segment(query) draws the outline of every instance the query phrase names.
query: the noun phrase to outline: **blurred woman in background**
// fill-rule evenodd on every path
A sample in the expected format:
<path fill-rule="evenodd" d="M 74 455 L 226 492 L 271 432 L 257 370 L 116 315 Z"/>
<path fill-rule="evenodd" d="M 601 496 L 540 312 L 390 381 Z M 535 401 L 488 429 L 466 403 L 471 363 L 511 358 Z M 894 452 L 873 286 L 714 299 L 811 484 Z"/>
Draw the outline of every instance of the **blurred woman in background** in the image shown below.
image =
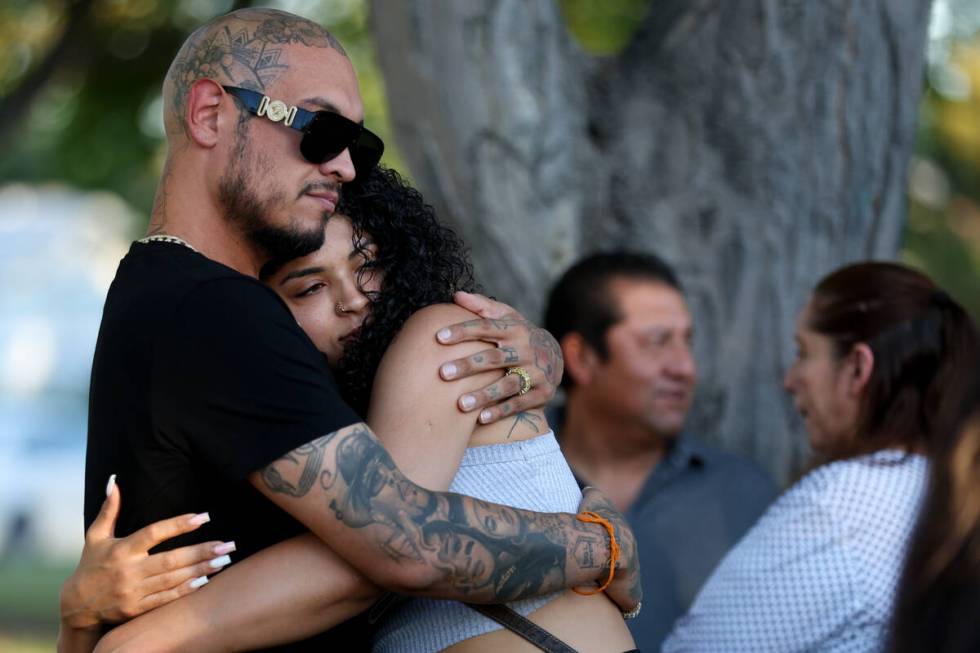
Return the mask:
<path fill-rule="evenodd" d="M 863 263 L 841 268 L 821 280 L 797 320 L 797 358 L 785 375 L 785 386 L 802 418 L 816 458 L 812 470 L 778 499 L 736 547 L 724 558 L 664 646 L 665 651 L 694 650 L 756 651 L 761 650 L 879 650 L 884 646 L 906 551 L 926 486 L 929 453 L 943 436 L 944 421 L 976 372 L 977 331 L 963 309 L 924 275 L 899 264 Z"/>
<path fill-rule="evenodd" d="M 940 653 L 964 653 L 980 651 L 980 368 L 980 361 L 975 361 L 973 389 L 953 418 L 949 429 L 940 432 L 934 456 L 929 493 L 912 544 L 897 602 L 890 649 L 894 653 L 909 653 L 928 650 Z"/>

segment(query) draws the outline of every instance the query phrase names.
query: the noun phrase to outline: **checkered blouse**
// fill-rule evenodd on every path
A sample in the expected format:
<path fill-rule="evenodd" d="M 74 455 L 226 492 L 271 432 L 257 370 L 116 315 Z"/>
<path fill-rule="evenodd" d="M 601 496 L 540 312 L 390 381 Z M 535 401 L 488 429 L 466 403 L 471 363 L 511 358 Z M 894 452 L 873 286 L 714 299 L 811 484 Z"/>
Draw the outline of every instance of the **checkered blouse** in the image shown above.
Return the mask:
<path fill-rule="evenodd" d="M 926 484 L 928 466 L 925 457 L 890 450 L 818 467 L 783 494 L 715 569 L 686 616 L 680 618 L 662 650 L 666 652 L 685 651 L 828 651 L 841 652 L 878 651 L 884 646 L 906 550 Z"/>

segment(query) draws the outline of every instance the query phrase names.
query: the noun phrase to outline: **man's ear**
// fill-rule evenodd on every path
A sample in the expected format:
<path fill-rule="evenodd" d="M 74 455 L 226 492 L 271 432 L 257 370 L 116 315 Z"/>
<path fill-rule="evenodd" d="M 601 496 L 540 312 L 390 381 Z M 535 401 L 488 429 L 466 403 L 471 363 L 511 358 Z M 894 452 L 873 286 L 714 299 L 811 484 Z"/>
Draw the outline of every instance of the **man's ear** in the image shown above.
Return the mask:
<path fill-rule="evenodd" d="M 569 375 L 575 384 L 585 386 L 590 384 L 597 368 L 601 362 L 597 353 L 585 340 L 583 336 L 575 331 L 567 334 L 562 338 L 560 343 L 563 355 L 565 368 L 565 374 Z"/>
<path fill-rule="evenodd" d="M 225 93 L 218 83 L 210 79 L 199 79 L 190 87 L 187 98 L 186 130 L 192 140 L 201 147 L 212 148 L 219 142 L 220 108 Z"/>
<path fill-rule="evenodd" d="M 846 379 L 848 394 L 856 399 L 862 395 L 870 380 L 874 366 L 874 355 L 868 343 L 859 342 L 853 346 L 848 355 L 848 371 Z"/>

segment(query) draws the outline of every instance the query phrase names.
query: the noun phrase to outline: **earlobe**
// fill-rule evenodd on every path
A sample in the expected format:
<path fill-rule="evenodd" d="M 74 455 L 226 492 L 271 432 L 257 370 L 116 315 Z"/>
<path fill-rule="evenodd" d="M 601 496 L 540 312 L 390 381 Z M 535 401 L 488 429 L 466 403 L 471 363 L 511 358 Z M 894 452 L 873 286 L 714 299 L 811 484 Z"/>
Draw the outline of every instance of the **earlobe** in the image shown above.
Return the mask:
<path fill-rule="evenodd" d="M 596 354 L 580 334 L 574 332 L 565 335 L 561 340 L 560 344 L 564 360 L 565 372 L 576 385 L 587 385 L 591 383 L 598 358 Z"/>
<path fill-rule="evenodd" d="M 213 147 L 219 142 L 220 122 L 220 110 L 225 91 L 212 79 L 200 79 L 193 84 L 189 90 L 187 99 L 186 130 L 193 141 L 203 147 L 209 148 Z"/>

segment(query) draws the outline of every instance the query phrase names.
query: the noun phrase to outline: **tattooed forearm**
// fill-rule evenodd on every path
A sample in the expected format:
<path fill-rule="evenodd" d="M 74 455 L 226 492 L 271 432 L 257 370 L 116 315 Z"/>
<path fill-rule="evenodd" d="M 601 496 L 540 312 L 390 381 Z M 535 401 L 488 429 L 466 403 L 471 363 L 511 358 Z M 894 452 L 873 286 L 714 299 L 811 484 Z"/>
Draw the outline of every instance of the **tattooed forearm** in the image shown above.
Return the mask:
<path fill-rule="evenodd" d="M 324 449 L 337 433 L 331 433 L 309 443 L 301 446 L 279 459 L 276 464 L 268 466 L 262 470 L 262 477 L 268 487 L 274 492 L 296 497 L 306 496 L 321 473 Z"/>
<path fill-rule="evenodd" d="M 290 453 L 263 470 L 261 478 L 269 492 L 318 501 L 333 519 L 361 532 L 387 556 L 401 563 L 421 563 L 439 571 L 439 584 L 426 589 L 430 595 L 474 601 L 507 601 L 558 590 L 572 584 L 594 580 L 609 558 L 607 538 L 601 528 L 575 520 L 572 515 L 535 513 L 489 503 L 453 493 L 431 492 L 414 484 L 400 472 L 385 449 L 362 424 L 327 436 Z"/>
<path fill-rule="evenodd" d="M 616 539 L 620 547 L 621 554 L 617 566 L 617 570 L 622 569 L 625 563 L 638 560 L 635 537 L 632 532 L 627 528 L 622 516 L 608 498 L 603 495 L 595 493 L 589 493 L 581 506 L 581 510 L 594 512 L 606 518 L 613 526 Z M 628 591 L 636 603 L 642 597 L 641 578 L 638 569 L 627 570 Z"/>

